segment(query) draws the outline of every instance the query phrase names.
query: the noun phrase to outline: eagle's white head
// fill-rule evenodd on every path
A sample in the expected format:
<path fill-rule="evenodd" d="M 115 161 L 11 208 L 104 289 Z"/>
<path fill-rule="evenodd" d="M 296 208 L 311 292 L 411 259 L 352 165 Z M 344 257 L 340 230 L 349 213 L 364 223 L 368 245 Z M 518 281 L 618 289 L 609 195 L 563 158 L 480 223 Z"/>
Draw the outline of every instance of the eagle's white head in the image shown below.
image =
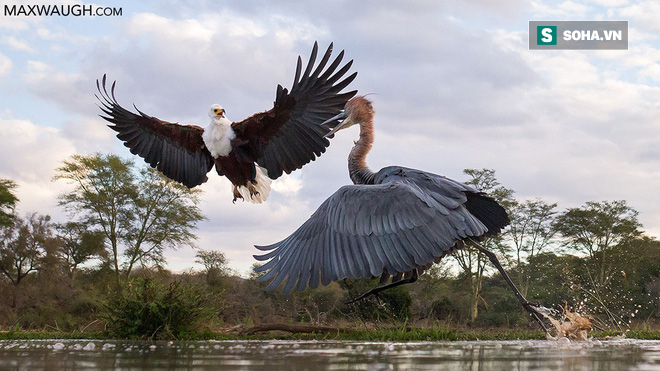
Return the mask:
<path fill-rule="evenodd" d="M 209 111 L 209 116 L 213 119 L 220 119 L 225 118 L 225 109 L 221 106 L 219 104 L 216 104 L 212 105 Z"/>
<path fill-rule="evenodd" d="M 232 144 L 231 142 L 236 136 L 232 128 L 232 123 L 225 115 L 225 110 L 219 104 L 215 104 L 210 107 L 209 114 L 211 118 L 211 123 L 204 130 L 202 136 L 204 143 L 214 158 L 221 156 L 227 156 L 232 150 Z"/>

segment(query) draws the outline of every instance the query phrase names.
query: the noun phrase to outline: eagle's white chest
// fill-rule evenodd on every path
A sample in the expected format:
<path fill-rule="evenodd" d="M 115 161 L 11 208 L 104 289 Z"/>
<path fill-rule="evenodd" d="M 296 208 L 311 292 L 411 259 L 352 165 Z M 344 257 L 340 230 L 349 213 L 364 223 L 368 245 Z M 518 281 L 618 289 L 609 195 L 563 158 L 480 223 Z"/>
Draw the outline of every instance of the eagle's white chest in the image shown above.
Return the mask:
<path fill-rule="evenodd" d="M 237 136 L 231 127 L 231 121 L 224 117 L 220 119 L 212 119 L 211 123 L 204 131 L 202 137 L 207 148 L 215 159 L 220 156 L 226 156 L 232 151 L 231 141 Z"/>

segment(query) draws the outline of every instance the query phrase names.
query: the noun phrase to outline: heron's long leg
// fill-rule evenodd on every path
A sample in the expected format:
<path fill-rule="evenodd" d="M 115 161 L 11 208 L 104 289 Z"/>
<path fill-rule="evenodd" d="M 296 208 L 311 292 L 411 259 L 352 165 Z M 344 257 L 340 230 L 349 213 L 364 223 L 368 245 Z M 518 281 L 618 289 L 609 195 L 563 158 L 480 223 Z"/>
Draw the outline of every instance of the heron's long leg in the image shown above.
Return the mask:
<path fill-rule="evenodd" d="M 345 303 L 350 304 L 354 303 L 371 295 L 374 295 L 385 290 L 401 285 L 415 282 L 418 278 L 418 274 L 417 269 L 414 269 L 410 277 L 376 287 L 365 292 L 359 296 Z"/>
<path fill-rule="evenodd" d="M 501 265 L 495 254 L 485 248 L 474 240 L 469 239 L 471 245 L 476 248 L 487 256 L 491 262 L 498 270 L 512 289 L 516 297 L 524 308 L 526 309 L 541 326 L 547 334 L 548 330 L 542 320 L 543 316 L 541 313 L 536 310 L 535 306 L 539 306 L 528 301 L 517 288 L 506 272 Z"/>

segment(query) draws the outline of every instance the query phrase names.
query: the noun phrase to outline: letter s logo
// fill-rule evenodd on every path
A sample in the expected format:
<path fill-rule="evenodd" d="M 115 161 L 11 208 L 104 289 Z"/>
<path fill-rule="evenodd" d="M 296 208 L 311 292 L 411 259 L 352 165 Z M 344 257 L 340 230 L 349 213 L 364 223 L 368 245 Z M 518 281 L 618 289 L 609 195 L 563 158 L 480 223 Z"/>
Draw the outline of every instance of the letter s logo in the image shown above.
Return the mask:
<path fill-rule="evenodd" d="M 543 28 L 541 32 L 542 36 L 545 36 L 540 39 L 545 43 L 549 43 L 553 41 L 552 29 L 550 28 Z"/>

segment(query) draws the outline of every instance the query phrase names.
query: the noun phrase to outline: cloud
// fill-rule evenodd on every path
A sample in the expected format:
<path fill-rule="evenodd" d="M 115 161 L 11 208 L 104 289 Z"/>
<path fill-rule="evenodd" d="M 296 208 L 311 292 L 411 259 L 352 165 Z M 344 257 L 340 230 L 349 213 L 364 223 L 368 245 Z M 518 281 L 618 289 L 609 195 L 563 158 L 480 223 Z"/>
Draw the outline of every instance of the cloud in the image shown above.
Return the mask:
<path fill-rule="evenodd" d="M 17 50 L 25 52 L 31 54 L 36 54 L 36 50 L 27 43 L 12 36 L 11 36 L 4 38 L 3 43 L 4 43 Z"/>
<path fill-rule="evenodd" d="M 77 152 L 69 140 L 62 135 L 61 131 L 55 128 L 36 124 L 25 120 L 6 118 L 0 118 L 0 126 L 4 132 L 0 139 L 0 157 L 4 159 L 0 165 L 0 178 L 11 179 L 17 182 L 19 186 L 16 193 L 20 200 L 19 207 L 23 212 L 34 211 L 53 214 L 58 212 L 54 209 L 57 195 L 66 187 L 62 184 L 56 184 L 50 181 L 55 173 L 55 169 L 61 165 L 61 161 Z"/>
<path fill-rule="evenodd" d="M 628 6 L 617 0 L 600 0 L 588 3 L 562 1 L 552 4 L 512 0 L 505 2 L 442 3 L 427 1 L 379 6 L 374 2 L 345 2 L 321 2 L 319 6 L 303 7 L 297 2 L 158 3 L 147 12 L 129 13 L 113 21 L 109 31 L 90 36 L 49 23 L 37 29 L 38 39 L 62 42 L 72 36 L 81 42 L 57 52 L 60 63 L 32 58 L 19 74 L 30 94 L 64 109 L 58 129 L 39 122 L 68 150 L 86 154 L 109 150 L 142 163 L 123 147 L 97 115 L 94 81 L 105 73 L 117 82 L 116 97 L 128 109 L 133 102 L 146 113 L 165 120 L 206 125 L 208 106 L 217 102 L 227 108 L 230 119 L 239 120 L 272 106 L 277 83 L 290 88 L 299 53 L 305 62 L 314 40 L 319 40 L 321 49 L 334 40 L 336 52 L 343 48 L 359 74 L 352 86 L 373 99 L 376 111 L 376 141 L 367 161 L 374 171 L 394 163 L 464 180 L 463 168 L 494 168 L 501 183 L 527 198 L 539 197 L 560 203 L 560 208 L 578 206 L 589 200 L 626 199 L 637 208 L 649 232 L 660 236 L 659 209 L 647 199 L 660 185 L 657 173 L 660 106 L 657 33 L 650 17 L 655 5 L 645 2 Z M 326 198 L 349 181 L 346 158 L 359 131 L 355 128 L 340 132 L 323 156 L 292 174 L 273 183 L 273 191 L 266 205 L 232 204 L 230 182 L 212 173 L 204 185 L 203 210 L 210 219 L 199 226 L 200 248 L 223 250 L 242 272 L 252 264 L 253 244 L 267 244 L 280 240 L 297 229 Z M 543 17 L 590 18 L 602 15 L 612 19 L 631 19 L 631 35 L 636 41 L 628 51 L 529 51 L 527 47 L 527 20 Z M 192 266 L 194 251 L 173 252 L 170 264 L 177 269 Z M 3 168 L 21 170 L 24 159 L 11 159 Z M 608 1 L 614 8 L 602 11 Z M 72 63 L 60 62 L 66 56 Z"/>
<path fill-rule="evenodd" d="M 660 82 L 660 65 L 656 64 L 652 64 L 652 65 L 647 66 L 641 71 L 641 75 L 644 76 L 648 77 L 654 81 L 659 82 Z"/>
<path fill-rule="evenodd" d="M 105 121 L 98 118 L 78 118 L 65 121 L 61 126 L 61 135 L 75 145 L 76 149 L 76 153 L 88 155 L 99 152 L 104 153 L 116 151 L 120 146 L 119 142 L 115 137 L 115 132 L 108 128 Z"/>
<path fill-rule="evenodd" d="M 611 8 L 618 7 L 629 4 L 629 0 L 587 0 L 588 2 L 599 5 L 605 7 Z"/>
<path fill-rule="evenodd" d="M 110 80 L 117 80 L 117 97 L 122 104 L 129 106 L 133 101 L 142 110 L 165 120 L 195 123 L 207 122 L 206 112 L 211 104 L 219 103 L 228 108 L 228 116 L 235 120 L 240 120 L 256 112 L 271 108 L 278 82 L 288 87 L 293 79 L 298 49 L 294 51 L 290 39 L 301 33 L 308 37 L 310 24 L 286 24 L 280 17 L 272 16 L 265 24 L 221 9 L 219 13 L 205 14 L 197 18 L 172 19 L 150 13 L 138 13 L 125 20 L 124 34 L 107 38 L 90 46 L 86 68 L 70 80 L 87 86 L 78 85 L 78 89 L 91 96 L 94 80 L 106 72 Z M 38 81 L 43 90 L 55 90 L 54 85 L 65 85 L 64 90 L 73 84 L 62 81 L 42 81 Z M 304 54 L 309 53 L 310 42 Z"/>
<path fill-rule="evenodd" d="M 36 95 L 46 100 L 54 102 L 70 112 L 77 113 L 92 112 L 96 102 L 92 89 L 94 80 L 88 80 L 78 74 L 64 72 L 58 69 L 54 66 L 37 60 L 29 60 L 27 63 L 27 70 L 23 78 L 28 88 Z"/>
<path fill-rule="evenodd" d="M 157 36 L 165 39 L 182 40 L 186 40 L 191 42 L 200 41 L 207 44 L 212 38 L 214 31 L 209 27 L 204 26 L 201 22 L 195 19 L 172 20 L 152 13 L 140 13 L 133 16 L 128 23 L 127 32 L 132 35 L 150 35 L 159 34 Z"/>
<path fill-rule="evenodd" d="M 285 195 L 294 196 L 299 192 L 302 187 L 302 180 L 300 179 L 300 175 L 298 175 L 294 174 L 284 174 L 279 178 L 272 183 L 271 186 L 272 190 Z"/>
<path fill-rule="evenodd" d="M 637 27 L 645 29 L 649 31 L 654 31 L 655 37 L 657 40 L 657 31 L 660 31 L 660 25 L 658 22 L 658 16 L 660 13 L 660 4 L 656 1 L 644 1 L 625 7 L 618 12 L 623 19 L 628 19 L 631 21 L 631 25 L 633 24 Z"/>
<path fill-rule="evenodd" d="M 0 118 L 0 124 L 3 129 L 3 135 L 0 139 L 0 157 L 12 161 L 3 161 L 1 169 L 4 177 L 8 177 L 20 181 L 38 182 L 43 180 L 49 181 L 54 168 L 58 166 L 60 161 L 75 152 L 75 148 L 67 138 L 63 137 L 61 131 L 55 128 L 42 125 L 37 125 L 29 121 L 17 119 L 8 119 Z"/>
<path fill-rule="evenodd" d="M 569 18 L 577 20 L 580 18 L 584 19 L 587 13 L 591 10 L 589 6 L 572 1 L 565 1 L 552 4 L 543 3 L 539 1 L 532 0 L 530 3 L 532 7 L 532 13 L 535 19 L 539 19 L 545 17 L 556 17 Z"/>
<path fill-rule="evenodd" d="M 6 75 L 11 71 L 13 64 L 10 58 L 9 58 L 1 53 L 0 54 L 0 77 Z"/>

